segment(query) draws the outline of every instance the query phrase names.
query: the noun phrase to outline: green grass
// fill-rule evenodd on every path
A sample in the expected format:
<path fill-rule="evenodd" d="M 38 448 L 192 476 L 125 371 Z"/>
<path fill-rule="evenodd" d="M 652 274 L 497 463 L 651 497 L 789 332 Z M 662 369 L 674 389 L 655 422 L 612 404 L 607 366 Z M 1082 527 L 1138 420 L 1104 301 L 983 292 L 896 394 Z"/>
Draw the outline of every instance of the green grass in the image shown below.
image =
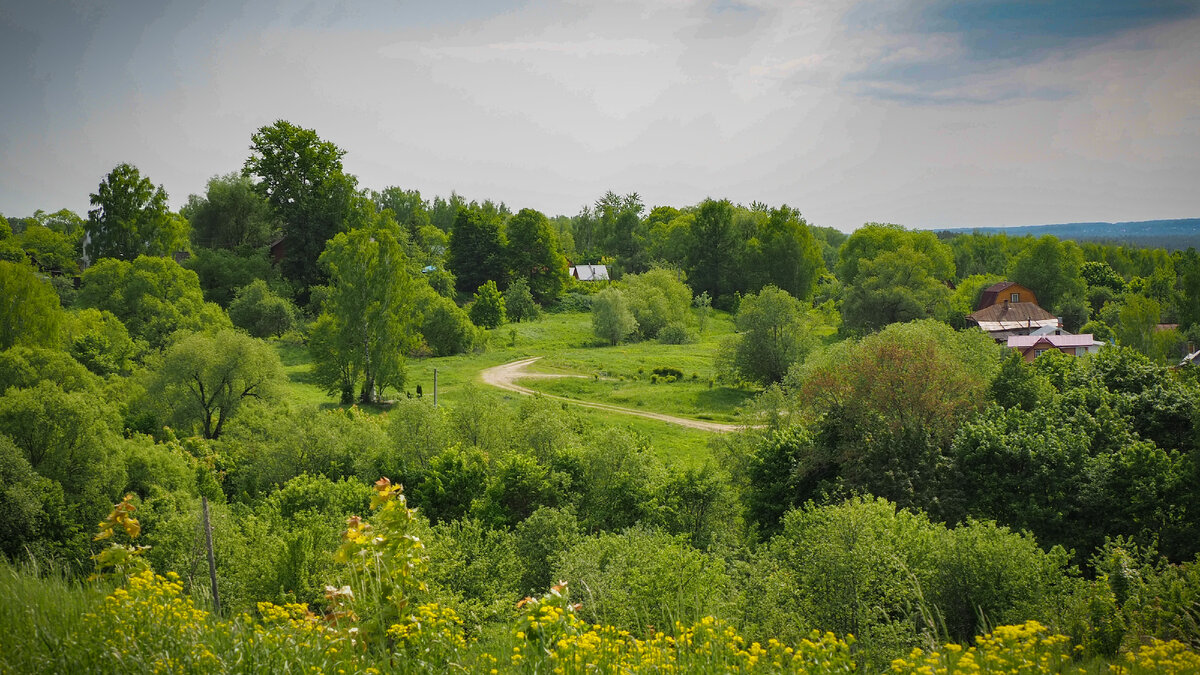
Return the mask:
<path fill-rule="evenodd" d="M 524 386 L 549 394 L 696 419 L 723 422 L 737 421 L 736 410 L 757 391 L 708 384 L 715 376 L 712 360 L 721 337 L 734 331 L 730 316 L 714 311 L 700 340 L 688 345 L 666 345 L 653 341 L 606 346 L 592 334 L 590 313 L 544 314 L 538 321 L 509 324 L 488 332 L 488 349 L 482 353 L 408 360 L 405 393 L 388 392 L 391 397 L 414 393 L 419 384 L 425 397 L 434 396 L 434 369 L 437 373 L 438 403 L 453 406 L 469 385 L 488 391 L 500 405 L 516 408 L 520 395 L 495 390 L 480 382 L 480 372 L 486 368 L 533 356 L 543 357 L 530 369 L 541 372 L 580 374 L 587 378 L 531 379 L 521 381 Z M 700 464 L 709 457 L 708 444 L 713 434 L 640 417 L 576 406 L 572 411 L 597 424 L 628 427 L 647 437 L 663 461 L 688 465 Z M 281 340 L 274 342 L 288 377 L 285 394 L 292 403 L 328 408 L 339 407 L 335 397 L 327 395 L 313 379 L 311 361 L 305 345 Z M 650 384 L 650 374 L 655 367 L 671 367 L 685 372 L 684 381 Z M 370 409 L 386 410 L 386 405 Z"/>

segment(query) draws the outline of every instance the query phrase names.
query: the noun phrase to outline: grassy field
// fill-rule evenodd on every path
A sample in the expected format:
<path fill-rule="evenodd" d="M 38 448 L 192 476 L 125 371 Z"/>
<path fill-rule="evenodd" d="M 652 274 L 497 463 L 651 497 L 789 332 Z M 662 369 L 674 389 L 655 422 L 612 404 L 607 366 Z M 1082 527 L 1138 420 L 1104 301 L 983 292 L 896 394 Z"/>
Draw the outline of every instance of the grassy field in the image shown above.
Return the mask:
<path fill-rule="evenodd" d="M 420 385 L 423 396 L 433 396 L 436 368 L 438 403 L 453 406 L 468 386 L 476 387 L 502 405 L 515 408 L 519 395 L 494 389 L 480 382 L 479 373 L 486 368 L 533 356 L 543 357 L 532 367 L 533 371 L 582 375 L 586 378 L 528 379 L 521 384 L 545 393 L 684 417 L 722 422 L 737 422 L 737 408 L 758 392 L 716 384 L 712 358 L 721 337 L 734 331 L 729 315 L 714 311 L 704 334 L 693 344 L 668 346 L 654 341 L 607 346 L 592 335 L 590 313 L 546 314 L 537 321 L 506 325 L 488 332 L 488 348 L 485 352 L 447 357 L 408 360 L 406 394 L 414 394 Z M 626 426 L 647 437 L 664 461 L 692 465 L 703 462 L 709 456 L 708 447 L 712 434 L 663 422 L 577 406 L 575 412 L 596 424 Z M 307 347 L 295 342 L 275 342 L 288 376 L 287 395 L 293 403 L 327 408 L 338 407 L 336 398 L 328 395 L 314 382 Z M 671 383 L 651 381 L 652 370 L 661 366 L 683 371 L 684 379 Z"/>

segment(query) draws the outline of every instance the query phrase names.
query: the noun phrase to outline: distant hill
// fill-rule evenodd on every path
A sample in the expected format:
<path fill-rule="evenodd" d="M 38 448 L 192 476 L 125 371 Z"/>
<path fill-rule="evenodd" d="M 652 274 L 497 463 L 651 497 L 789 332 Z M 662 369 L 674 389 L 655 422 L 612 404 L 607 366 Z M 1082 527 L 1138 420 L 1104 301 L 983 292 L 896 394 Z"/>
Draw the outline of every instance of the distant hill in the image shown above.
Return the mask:
<path fill-rule="evenodd" d="M 1161 248 L 1172 250 L 1194 247 L 1200 249 L 1200 218 L 1109 223 L 1105 222 L 1095 222 L 1003 227 L 961 228 L 945 228 L 933 230 L 941 236 L 950 236 L 975 232 L 991 234 L 1002 233 L 1017 237 L 1028 235 L 1038 237 L 1048 234 L 1064 239 L 1079 241 L 1101 241 L 1148 248 Z"/>

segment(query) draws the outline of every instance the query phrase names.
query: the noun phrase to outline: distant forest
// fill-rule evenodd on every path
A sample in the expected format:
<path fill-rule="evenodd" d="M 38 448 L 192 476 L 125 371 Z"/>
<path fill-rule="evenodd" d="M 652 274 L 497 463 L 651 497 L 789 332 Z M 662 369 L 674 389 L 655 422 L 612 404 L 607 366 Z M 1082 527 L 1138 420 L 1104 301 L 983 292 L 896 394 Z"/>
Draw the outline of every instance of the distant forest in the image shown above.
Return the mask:
<path fill-rule="evenodd" d="M 943 238 L 970 232 L 985 234 L 1006 233 L 1013 236 L 1035 236 L 1052 235 L 1061 239 L 1118 244 L 1146 248 L 1161 248 L 1171 251 L 1200 246 L 1200 218 L 1122 222 L 1089 222 L 1009 227 L 957 228 L 934 230 Z"/>

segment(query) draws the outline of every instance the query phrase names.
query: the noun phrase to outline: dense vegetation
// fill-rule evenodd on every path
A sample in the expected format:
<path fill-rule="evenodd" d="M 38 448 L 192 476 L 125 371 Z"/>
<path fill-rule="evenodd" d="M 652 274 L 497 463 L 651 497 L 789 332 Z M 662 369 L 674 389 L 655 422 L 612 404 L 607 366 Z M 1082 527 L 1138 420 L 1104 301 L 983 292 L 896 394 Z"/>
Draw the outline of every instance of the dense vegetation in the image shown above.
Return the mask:
<path fill-rule="evenodd" d="M 341 165 L 342 149 L 282 120 L 255 133 L 243 172 L 215 177 L 176 214 L 163 190 L 126 163 L 102 179 L 86 220 L 68 211 L 0 221 L 0 623 L 8 639 L 0 664 L 15 671 L 400 670 L 639 670 L 841 672 L 1009 666 L 1027 658 L 1052 671 L 1119 664 L 1151 672 L 1200 668 L 1200 376 L 1194 366 L 1172 367 L 1200 332 L 1200 255 L 977 232 L 945 238 L 874 222 L 849 235 L 807 224 L 796 209 L 709 199 L 690 207 L 644 207 L 638 195 L 607 194 L 572 218 L 402 190 L 363 191 Z M 1034 289 L 1042 306 L 1113 345 L 1081 359 L 1050 351 L 1028 364 L 964 322 L 985 287 L 1006 278 Z M 476 382 L 481 369 L 532 356 L 544 357 L 527 385 L 544 396 L 505 394 Z M 611 406 L 740 425 L 735 433 L 715 434 L 627 416 Z M 210 508 L 219 610 L 208 586 L 200 503 Z M 613 281 L 581 282 L 568 275 L 568 264 L 606 264 Z"/>

